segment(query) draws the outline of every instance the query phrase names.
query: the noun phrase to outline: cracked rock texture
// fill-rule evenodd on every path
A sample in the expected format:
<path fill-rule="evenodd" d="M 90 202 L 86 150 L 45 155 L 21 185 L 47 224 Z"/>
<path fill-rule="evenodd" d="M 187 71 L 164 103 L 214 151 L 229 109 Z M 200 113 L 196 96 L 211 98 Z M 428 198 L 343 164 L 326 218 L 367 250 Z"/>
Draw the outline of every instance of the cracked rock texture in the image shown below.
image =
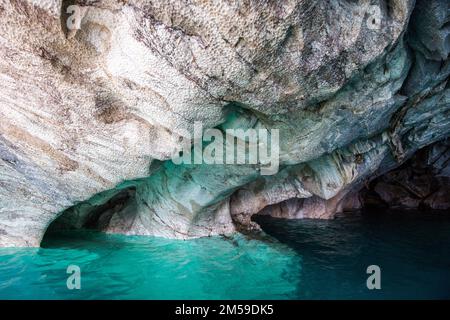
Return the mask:
<path fill-rule="evenodd" d="M 148 1 L 82 0 L 76 1 L 40 0 L 0 0 L 0 246 L 38 246 L 47 228 L 95 228 L 105 231 L 186 239 L 259 228 L 250 219 L 257 213 L 293 218 L 331 218 L 337 212 L 362 206 L 358 191 L 374 179 L 402 165 L 420 149 L 433 144 L 438 148 L 450 132 L 450 59 L 450 2 L 446 0 L 341 0 L 314 1 L 288 0 L 272 1 L 252 0 L 230 1 L 164 0 Z M 201 121 L 204 128 L 263 128 L 280 130 L 280 170 L 276 175 L 262 176 L 258 165 L 176 165 L 170 161 L 171 155 L 183 148 L 182 137 L 193 130 L 194 121 Z M 67 30 L 68 9 L 73 4 L 80 6 L 80 30 Z M 444 208 L 448 184 L 423 202 L 434 208 Z M 387 176 L 375 184 L 375 192 L 388 202 L 392 188 L 376 187 L 391 181 Z M 448 172 L 448 161 L 442 163 L 440 172 Z"/>
<path fill-rule="evenodd" d="M 446 210 L 450 210 L 450 196 L 449 192 L 450 188 L 450 142 L 447 140 L 435 144 L 418 152 L 407 162 L 399 168 L 392 171 L 376 179 L 366 188 L 361 191 L 361 197 L 366 206 L 387 207 L 398 209 L 425 209 Z"/>

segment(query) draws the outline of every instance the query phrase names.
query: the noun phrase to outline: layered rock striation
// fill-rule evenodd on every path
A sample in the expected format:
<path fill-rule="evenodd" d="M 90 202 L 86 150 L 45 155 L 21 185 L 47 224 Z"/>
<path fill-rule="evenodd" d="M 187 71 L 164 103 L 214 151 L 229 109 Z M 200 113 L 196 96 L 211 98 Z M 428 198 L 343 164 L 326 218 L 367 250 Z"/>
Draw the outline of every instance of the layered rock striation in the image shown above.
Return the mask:
<path fill-rule="evenodd" d="M 69 1 L 47 0 L 0 0 L 0 246 L 38 246 L 48 228 L 95 228 L 108 232 L 160 236 L 183 239 L 258 229 L 251 219 L 252 214 L 262 213 L 294 218 L 330 218 L 337 212 L 363 205 L 358 192 L 372 180 L 406 163 L 419 150 L 447 139 L 450 132 L 450 59 L 450 3 L 446 0 L 271 1 L 89 0 Z M 275 175 L 262 176 L 259 164 L 173 164 L 171 156 L 184 148 L 186 132 L 192 132 L 195 122 L 201 122 L 204 128 L 231 129 L 279 129 L 280 169 Z M 68 28 L 66 21 L 74 18 L 66 9 L 76 5 L 79 29 Z M 449 188 L 445 187 L 434 198 L 432 208 L 449 208 L 442 200 Z M 441 172 L 448 172 L 448 161 L 442 164 Z"/>

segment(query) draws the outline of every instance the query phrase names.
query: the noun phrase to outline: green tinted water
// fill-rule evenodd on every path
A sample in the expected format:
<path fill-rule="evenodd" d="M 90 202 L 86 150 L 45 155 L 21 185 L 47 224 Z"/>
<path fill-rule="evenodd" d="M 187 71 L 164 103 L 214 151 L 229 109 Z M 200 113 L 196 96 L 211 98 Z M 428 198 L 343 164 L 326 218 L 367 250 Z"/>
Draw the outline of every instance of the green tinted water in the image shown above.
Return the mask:
<path fill-rule="evenodd" d="M 58 233 L 46 238 L 41 249 L 0 249 L 0 298 L 5 299 L 305 299 L 367 299 L 392 298 L 396 299 L 417 298 L 450 298 L 450 215 L 391 214 L 387 215 L 359 215 L 327 221 L 286 221 L 271 219 L 260 219 L 266 231 L 278 240 L 270 242 L 251 240 L 238 236 L 228 239 L 218 237 L 185 241 L 169 240 L 157 238 L 113 235 L 84 231 Z M 368 290 L 366 286 L 366 267 L 372 263 L 381 267 L 382 290 Z M 69 265 L 78 265 L 81 270 L 81 290 L 69 290 L 66 285 L 67 276 L 66 270 Z"/>

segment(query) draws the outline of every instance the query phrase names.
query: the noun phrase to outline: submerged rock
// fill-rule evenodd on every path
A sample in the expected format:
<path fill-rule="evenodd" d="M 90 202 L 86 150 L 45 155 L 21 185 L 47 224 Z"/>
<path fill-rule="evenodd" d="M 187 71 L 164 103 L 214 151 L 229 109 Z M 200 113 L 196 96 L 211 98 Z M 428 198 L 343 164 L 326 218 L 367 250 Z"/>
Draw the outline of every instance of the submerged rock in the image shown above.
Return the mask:
<path fill-rule="evenodd" d="M 450 132 L 449 4 L 446 0 L 340 1 L 200 1 L 82 0 L 74 1 L 0 0 L 0 74 L 2 85 L 0 92 L 0 246 L 37 246 L 49 226 L 75 228 L 90 227 L 109 232 L 162 236 L 182 239 L 228 233 L 256 227 L 250 219 L 253 214 L 272 208 L 279 216 L 319 218 L 330 218 L 337 212 L 360 205 L 355 193 L 369 181 L 401 165 L 418 150 L 448 137 Z M 169 158 L 183 147 L 183 137 L 192 130 L 195 121 L 201 121 L 205 128 L 280 129 L 280 171 L 274 176 L 262 176 L 258 165 L 173 164 Z M 445 201 L 448 185 L 423 202 L 432 207 L 441 207 Z M 67 29 L 66 21 L 72 17 L 66 11 L 70 5 L 78 5 L 79 29 Z M 389 196 L 388 188 L 379 187 Z"/>

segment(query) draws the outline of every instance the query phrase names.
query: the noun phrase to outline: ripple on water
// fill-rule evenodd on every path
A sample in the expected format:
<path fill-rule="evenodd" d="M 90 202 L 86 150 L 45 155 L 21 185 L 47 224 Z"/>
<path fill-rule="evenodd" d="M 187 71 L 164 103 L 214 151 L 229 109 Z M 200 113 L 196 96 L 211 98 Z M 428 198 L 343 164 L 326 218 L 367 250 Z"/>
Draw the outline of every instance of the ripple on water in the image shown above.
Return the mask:
<path fill-rule="evenodd" d="M 347 216 L 329 221 L 306 220 L 290 221 L 261 217 L 258 221 L 276 241 L 264 242 L 237 236 L 230 239 L 215 237 L 185 241 L 146 237 L 111 235 L 85 231 L 61 232 L 46 238 L 41 249 L 0 249 L 0 298 L 7 299 L 293 299 L 363 299 L 450 298 L 450 214 L 382 213 Z M 366 286 L 366 267 L 372 264 L 380 265 L 382 272 L 382 290 L 369 291 Z M 72 264 L 80 266 L 82 274 L 81 290 L 68 290 L 66 286 L 66 267 Z"/>
<path fill-rule="evenodd" d="M 218 237 L 184 241 L 145 237 L 134 237 L 111 235 L 82 231 L 57 233 L 43 243 L 44 249 L 0 249 L 0 298 L 13 299 L 171 299 L 192 299 L 291 298 L 295 297 L 300 263 L 300 257 L 292 250 L 282 244 L 268 244 L 254 240 L 248 240 L 241 236 L 237 236 L 230 240 Z M 67 276 L 66 269 L 71 263 L 80 266 L 82 274 L 82 290 L 67 290 L 66 285 Z"/>

